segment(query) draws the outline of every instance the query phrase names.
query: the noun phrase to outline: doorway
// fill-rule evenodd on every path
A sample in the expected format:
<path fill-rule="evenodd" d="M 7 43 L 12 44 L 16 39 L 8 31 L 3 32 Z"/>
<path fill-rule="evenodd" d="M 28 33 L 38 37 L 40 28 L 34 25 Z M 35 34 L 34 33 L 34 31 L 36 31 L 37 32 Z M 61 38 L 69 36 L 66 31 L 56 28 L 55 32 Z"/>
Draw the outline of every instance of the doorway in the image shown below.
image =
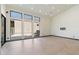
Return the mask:
<path fill-rule="evenodd" d="M 22 21 L 18 20 L 10 20 L 10 30 L 11 40 L 23 39 L 22 38 Z"/>
<path fill-rule="evenodd" d="M 24 20 L 23 23 L 23 33 L 24 39 L 31 38 L 32 38 L 33 34 L 32 36 L 32 21 L 28 20 Z"/>
<path fill-rule="evenodd" d="M 22 20 L 24 21 L 18 20 L 10 20 L 10 33 L 11 37 L 10 35 L 11 39 L 12 40 L 25 39 L 29 39 L 35 37 L 39 37 L 40 35 L 40 22 L 38 21 L 34 21 L 34 22 L 31 20 Z"/>
<path fill-rule="evenodd" d="M 30 21 L 22 20 L 24 21 L 16 20 L 10 20 L 10 28 L 11 40 L 24 39 L 28 38 L 32 38 L 32 22 Z"/>

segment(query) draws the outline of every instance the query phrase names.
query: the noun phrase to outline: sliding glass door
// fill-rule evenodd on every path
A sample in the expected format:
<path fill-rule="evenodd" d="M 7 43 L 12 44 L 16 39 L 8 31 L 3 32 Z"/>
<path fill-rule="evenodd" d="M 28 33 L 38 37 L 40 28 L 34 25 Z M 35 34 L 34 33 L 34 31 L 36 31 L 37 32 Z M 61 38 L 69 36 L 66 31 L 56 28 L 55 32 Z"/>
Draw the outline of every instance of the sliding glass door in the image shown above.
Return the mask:
<path fill-rule="evenodd" d="M 23 21 L 23 35 L 25 39 L 28 38 L 32 38 L 32 22 L 30 21 Z"/>
<path fill-rule="evenodd" d="M 22 21 L 15 20 L 11 20 L 10 23 L 10 28 L 11 40 L 22 39 Z"/>
<path fill-rule="evenodd" d="M 28 38 L 32 38 L 32 22 L 30 21 L 21 21 L 15 20 L 11 20 L 10 23 L 10 28 L 11 40 L 23 39 Z"/>
<path fill-rule="evenodd" d="M 10 17 L 11 17 L 10 24 L 10 28 L 11 40 L 24 39 L 28 38 L 32 38 L 32 16 L 27 14 L 23 14 L 19 12 L 11 11 L 10 14 L 11 14 Z"/>

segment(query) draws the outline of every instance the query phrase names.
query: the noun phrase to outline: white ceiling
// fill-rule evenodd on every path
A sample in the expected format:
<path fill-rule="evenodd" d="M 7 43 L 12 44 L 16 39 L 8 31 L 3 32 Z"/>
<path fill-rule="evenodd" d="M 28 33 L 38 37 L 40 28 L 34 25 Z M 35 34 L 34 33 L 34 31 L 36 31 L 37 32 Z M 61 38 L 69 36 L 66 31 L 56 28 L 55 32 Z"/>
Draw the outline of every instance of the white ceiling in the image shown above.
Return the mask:
<path fill-rule="evenodd" d="M 66 10 L 67 10 L 72 7 L 76 5 L 70 4 L 15 4 L 17 5 L 13 4 L 12 6 L 17 6 L 21 8 L 25 8 L 25 9 L 30 11 L 36 13 L 47 16 L 54 16 Z M 11 6 L 11 5 L 10 4 L 10 6 Z"/>

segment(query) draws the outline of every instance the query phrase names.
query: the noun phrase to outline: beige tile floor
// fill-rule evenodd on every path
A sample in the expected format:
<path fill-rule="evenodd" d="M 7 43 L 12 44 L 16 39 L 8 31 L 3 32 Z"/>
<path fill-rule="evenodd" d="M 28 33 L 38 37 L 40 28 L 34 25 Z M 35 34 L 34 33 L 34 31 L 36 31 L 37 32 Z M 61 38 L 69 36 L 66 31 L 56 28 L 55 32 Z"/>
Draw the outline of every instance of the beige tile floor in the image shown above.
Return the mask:
<path fill-rule="evenodd" d="M 4 55 L 75 55 L 79 54 L 79 41 L 78 40 L 74 40 L 63 38 L 55 37 L 51 36 L 49 37 L 45 37 L 32 39 L 22 40 L 18 41 L 8 42 L 1 48 L 1 54 Z"/>

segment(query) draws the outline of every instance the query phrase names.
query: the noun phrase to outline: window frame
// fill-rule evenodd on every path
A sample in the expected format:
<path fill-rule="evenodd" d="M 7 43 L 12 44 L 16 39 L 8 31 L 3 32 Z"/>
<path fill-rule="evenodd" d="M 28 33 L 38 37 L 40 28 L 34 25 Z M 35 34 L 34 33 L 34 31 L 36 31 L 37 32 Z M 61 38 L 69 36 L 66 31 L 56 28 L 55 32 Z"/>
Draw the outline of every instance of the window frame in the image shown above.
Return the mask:
<path fill-rule="evenodd" d="M 23 16 L 23 19 L 26 19 L 33 20 L 33 16 L 29 14 L 25 14 L 24 12 Z M 29 16 L 30 17 L 32 18 L 26 18 L 24 17 L 25 15 Z"/>
<path fill-rule="evenodd" d="M 15 20 L 19 20 L 23 18 L 22 13 L 14 10 L 10 10 L 10 17 Z M 13 12 L 21 14 L 21 17 L 19 18 L 15 18 L 11 16 L 11 12 Z"/>

